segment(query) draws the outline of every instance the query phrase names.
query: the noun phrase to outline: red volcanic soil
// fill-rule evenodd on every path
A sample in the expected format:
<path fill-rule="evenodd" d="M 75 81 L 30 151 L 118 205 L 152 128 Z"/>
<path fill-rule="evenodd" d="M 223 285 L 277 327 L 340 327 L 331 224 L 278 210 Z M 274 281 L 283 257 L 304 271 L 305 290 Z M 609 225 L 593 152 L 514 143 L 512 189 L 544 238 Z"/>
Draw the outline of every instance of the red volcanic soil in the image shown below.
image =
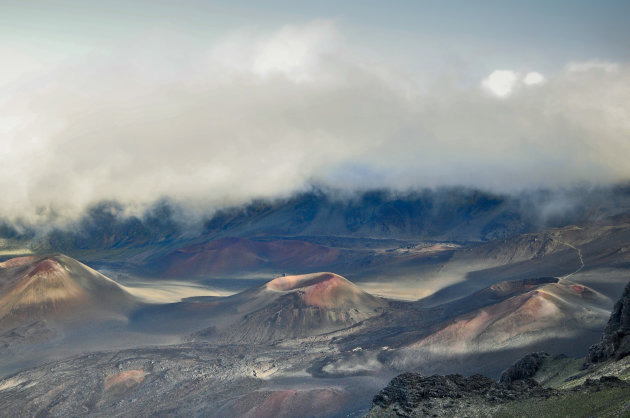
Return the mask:
<path fill-rule="evenodd" d="M 533 290 L 458 318 L 445 327 L 414 344 L 415 347 L 426 346 L 442 347 L 447 351 L 459 351 L 463 352 L 474 349 L 474 343 L 488 338 L 498 345 L 517 335 L 530 333 L 548 327 L 561 318 L 560 309 L 556 306 L 552 297 L 544 292 Z"/>
<path fill-rule="evenodd" d="M 10 317 L 19 318 L 25 318 L 35 314 L 42 315 L 53 312 L 58 312 L 80 302 L 86 301 L 88 297 L 87 293 L 71 278 L 67 270 L 55 260 L 50 258 L 45 258 L 30 265 L 26 272 L 19 268 L 27 266 L 21 260 L 16 263 L 18 267 L 12 267 L 19 270 L 13 278 L 13 283 L 0 297 L 0 318 Z"/>
<path fill-rule="evenodd" d="M 302 298 L 306 305 L 329 309 L 342 307 L 346 305 L 359 307 L 369 299 L 373 299 L 372 296 L 364 292 L 352 283 L 341 276 L 331 273 L 313 273 L 315 274 L 279 277 L 267 283 L 266 288 L 273 291 L 282 292 L 286 292 L 299 290 Z"/>
<path fill-rule="evenodd" d="M 274 279 L 267 284 L 267 287 L 272 290 L 285 291 L 294 290 L 299 288 L 303 288 L 317 286 L 323 286 L 323 288 L 330 286 L 337 285 L 342 279 L 347 282 L 348 281 L 342 278 L 342 277 L 332 273 L 317 273 L 315 274 L 279 277 Z"/>
<path fill-rule="evenodd" d="M 276 278 L 265 285 L 237 295 L 240 308 L 247 309 L 249 313 L 243 316 L 237 325 L 224 332 L 224 338 L 229 341 L 264 343 L 301 337 L 312 336 L 345 328 L 382 313 L 388 302 L 365 292 L 341 276 L 328 272 Z"/>
<path fill-rule="evenodd" d="M 267 417 L 314 416 L 329 416 L 341 410 L 351 399 L 349 393 L 342 389 L 334 388 L 315 388 L 317 389 L 295 390 L 260 391 L 252 392 L 241 397 L 232 402 L 226 409 L 221 411 L 226 416 L 242 416 L 262 418 Z"/>
<path fill-rule="evenodd" d="M 50 259 L 44 259 L 35 265 L 33 269 L 28 272 L 27 277 L 43 276 L 47 276 L 55 273 L 59 273 L 63 271 L 63 267 L 59 263 L 54 260 Z"/>
<path fill-rule="evenodd" d="M 0 269 L 0 322 L 7 326 L 14 323 L 30 320 L 71 318 L 80 321 L 102 317 L 117 317 L 135 303 L 134 298 L 113 281 L 77 261 L 62 255 L 45 257 L 22 257 L 6 261 Z"/>
<path fill-rule="evenodd" d="M 605 321 L 605 316 L 600 308 L 606 302 L 603 297 L 587 287 L 566 281 L 550 283 L 502 301 L 460 316 L 415 344 L 416 347 L 431 346 L 442 351 L 457 351 L 464 352 L 474 350 L 475 344 L 497 346 L 519 340 L 524 341 L 531 341 L 547 332 L 572 332 L 574 328 L 585 326 L 585 320 L 592 324 Z M 501 283 L 501 290 L 505 292 L 511 291 L 511 283 Z M 515 282 L 514 287 L 518 287 L 519 282 Z M 602 312 L 598 316 L 593 312 Z"/>
<path fill-rule="evenodd" d="M 487 289 L 477 293 L 491 294 L 497 297 L 503 297 L 513 295 L 542 286 L 552 283 L 557 283 L 559 279 L 551 277 L 542 277 L 544 278 L 509 281 L 502 281 L 491 286 Z"/>
<path fill-rule="evenodd" d="M 166 255 L 161 262 L 165 276 L 184 276 L 208 274 L 218 274 L 248 271 L 263 268 L 305 269 L 332 264 L 338 260 L 339 251 L 307 242 L 295 240 L 284 240 L 258 241 L 242 238 L 222 238 L 201 244 L 183 248 Z"/>
<path fill-rule="evenodd" d="M 583 293 L 585 291 L 585 287 L 581 285 L 571 285 L 570 288 L 574 291 L 579 294 Z"/>
<path fill-rule="evenodd" d="M 35 260 L 36 256 L 25 256 L 23 257 L 18 257 L 7 260 L 1 263 L 0 264 L 0 268 L 10 268 L 22 266 L 30 263 Z"/>
<path fill-rule="evenodd" d="M 263 403 L 263 404 L 256 408 L 255 413 L 256 416 L 277 416 L 278 412 L 282 409 L 283 405 L 286 405 L 291 398 L 295 396 L 297 392 L 294 390 L 286 390 L 282 391 L 273 392 Z"/>
<path fill-rule="evenodd" d="M 129 370 L 117 373 L 107 376 L 104 382 L 104 386 L 105 390 L 114 389 L 128 389 L 142 382 L 148 373 L 143 370 L 139 369 Z"/>

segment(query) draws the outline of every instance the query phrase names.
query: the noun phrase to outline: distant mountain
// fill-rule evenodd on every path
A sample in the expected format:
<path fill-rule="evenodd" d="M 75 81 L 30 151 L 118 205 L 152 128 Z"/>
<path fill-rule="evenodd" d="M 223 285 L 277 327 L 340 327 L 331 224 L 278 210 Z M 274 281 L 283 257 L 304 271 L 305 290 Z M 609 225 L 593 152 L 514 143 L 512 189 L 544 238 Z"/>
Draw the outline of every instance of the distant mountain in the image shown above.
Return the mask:
<path fill-rule="evenodd" d="M 38 237 L 38 245 L 46 249 L 55 249 L 59 251 L 167 246 L 170 250 L 180 247 L 224 237 L 256 238 L 301 237 L 343 237 L 388 238 L 420 240 L 485 241 L 508 237 L 545 228 L 588 222 L 610 216 L 627 213 L 630 207 L 630 187 L 552 191 L 539 191 L 512 195 L 491 193 L 468 188 L 453 187 L 403 192 L 380 190 L 350 193 L 332 189 L 315 189 L 285 198 L 255 200 L 247 204 L 223 208 L 202 219 L 201 223 L 192 222 L 182 205 L 163 200 L 156 203 L 143 214 L 136 216 L 127 215 L 123 204 L 111 201 L 98 203 L 89 208 L 80 219 L 64 228 L 58 228 Z M 0 220 L 0 238 L 31 240 L 38 232 L 22 225 L 18 228 Z"/>
<path fill-rule="evenodd" d="M 62 251 L 166 246 L 171 248 L 174 243 L 197 243 L 225 237 L 255 238 L 336 236 L 341 237 L 387 238 L 423 240 L 433 239 L 467 241 L 485 240 L 527 232 L 534 228 L 535 217 L 517 199 L 469 189 L 455 188 L 449 190 L 394 193 L 384 190 L 366 192 L 345 196 L 335 191 L 314 191 L 298 194 L 286 199 L 257 200 L 245 205 L 224 208 L 207 217 L 199 227 L 190 227 L 176 204 L 161 201 L 142 216 L 127 216 L 122 205 L 115 202 L 102 202 L 89 208 L 81 219 L 66 228 L 57 228 L 41 237 L 38 245 L 44 248 Z M 5 232 L 13 238 L 16 233 L 7 225 Z"/>
<path fill-rule="evenodd" d="M 232 235 L 264 236 L 268 235 L 287 236 L 318 235 L 339 236 L 378 237 L 475 240 L 492 233 L 511 235 L 527 229 L 526 221 L 515 210 L 513 203 L 506 197 L 465 189 L 453 189 L 448 191 L 429 191 L 401 194 L 384 191 L 371 191 L 348 197 L 340 197 L 317 191 L 298 195 L 286 200 L 273 202 L 259 201 L 242 208 L 227 209 L 219 212 L 205 224 L 205 233 L 211 236 L 220 236 L 227 232 Z"/>
<path fill-rule="evenodd" d="M 94 249 L 110 249 L 162 244 L 171 240 L 180 240 L 184 231 L 182 223 L 178 218 L 177 207 L 165 201 L 159 201 L 140 217 L 132 215 L 126 215 L 123 204 L 112 201 L 104 201 L 89 207 L 81 218 L 74 223 L 64 228 L 56 228 L 39 238 L 37 245 L 43 249 L 63 251 Z"/>

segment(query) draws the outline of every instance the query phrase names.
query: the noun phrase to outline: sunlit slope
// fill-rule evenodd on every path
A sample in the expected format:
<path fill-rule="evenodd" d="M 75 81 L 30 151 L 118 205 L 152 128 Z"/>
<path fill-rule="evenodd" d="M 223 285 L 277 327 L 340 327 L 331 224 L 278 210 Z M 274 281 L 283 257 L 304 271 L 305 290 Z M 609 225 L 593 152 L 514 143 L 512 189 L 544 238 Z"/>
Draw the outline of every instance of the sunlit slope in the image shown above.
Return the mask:
<path fill-rule="evenodd" d="M 558 283 L 547 283 L 540 286 L 532 286 L 522 282 L 525 287 L 523 292 L 498 302 L 456 317 L 441 324 L 432 333 L 411 345 L 411 348 L 428 351 L 437 354 L 463 354 L 479 352 L 490 352 L 495 350 L 525 346 L 546 339 L 564 337 L 569 339 L 585 329 L 599 329 L 606 321 L 609 302 L 607 298 L 587 287 L 567 280 L 558 280 Z M 497 291 L 509 284 L 499 284 L 487 289 Z M 482 297 L 484 292 L 479 292 L 478 297 Z M 533 288 L 527 291 L 527 285 Z"/>
<path fill-rule="evenodd" d="M 117 283 L 85 265 L 69 257 L 62 255 L 52 256 L 33 256 L 10 259 L 0 264 L 0 326 L 4 327 L 14 324 L 40 320 L 55 321 L 81 321 L 98 318 L 113 318 L 122 317 L 136 305 L 136 300 Z"/>
<path fill-rule="evenodd" d="M 256 289 L 238 295 L 239 307 L 247 312 L 226 334 L 229 339 L 262 342 L 313 335 L 349 327 L 366 319 L 380 314 L 387 305 L 386 301 L 368 294 L 343 277 L 333 273 L 316 273 L 306 275 L 279 277 Z"/>

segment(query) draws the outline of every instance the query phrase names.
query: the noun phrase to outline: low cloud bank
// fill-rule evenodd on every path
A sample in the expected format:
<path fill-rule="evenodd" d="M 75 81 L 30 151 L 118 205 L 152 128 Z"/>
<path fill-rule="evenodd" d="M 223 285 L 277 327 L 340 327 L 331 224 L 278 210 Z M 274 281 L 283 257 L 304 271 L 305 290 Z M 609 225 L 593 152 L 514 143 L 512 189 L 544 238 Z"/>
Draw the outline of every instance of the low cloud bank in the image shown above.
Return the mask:
<path fill-rule="evenodd" d="M 333 21 L 317 21 L 301 25 L 288 25 L 269 32 L 243 30 L 201 46 L 178 42 L 177 35 L 143 39 L 49 60 L 19 50 L 19 44 L 0 47 L 0 61 L 12 63 L 0 72 L 0 161 L 0 205 L 3 217 L 35 223 L 75 217 L 91 204 L 108 198 L 122 202 L 127 210 L 140 212 L 163 196 L 196 208 L 244 203 L 254 198 L 288 196 L 315 182 L 351 191 L 383 186 L 395 190 L 460 185 L 505 192 L 525 189 L 564 187 L 580 183 L 601 184 L 630 180 L 630 67 L 626 64 L 597 61 L 573 62 L 553 74 L 541 74 L 531 69 L 502 69 L 480 78 L 479 84 L 462 87 L 457 81 L 438 79 L 429 84 L 416 82 L 407 70 L 369 60 L 360 53 L 361 48 L 347 43 Z"/>

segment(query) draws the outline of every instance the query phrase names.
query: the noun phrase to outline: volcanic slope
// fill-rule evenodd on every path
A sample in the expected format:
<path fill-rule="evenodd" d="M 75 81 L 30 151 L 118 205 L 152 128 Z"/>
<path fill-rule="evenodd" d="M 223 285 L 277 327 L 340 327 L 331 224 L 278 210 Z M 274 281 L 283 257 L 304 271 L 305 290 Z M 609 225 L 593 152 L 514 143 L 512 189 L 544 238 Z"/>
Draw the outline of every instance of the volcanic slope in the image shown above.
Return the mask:
<path fill-rule="evenodd" d="M 429 333 L 413 342 L 407 342 L 403 348 L 391 356 L 391 363 L 395 368 L 404 369 L 415 367 L 428 370 L 449 359 L 468 358 L 491 355 L 501 351 L 531 351 L 532 347 L 546 347 L 547 350 L 562 351 L 572 354 L 581 352 L 596 339 L 608 316 L 610 300 L 590 288 L 567 280 L 560 279 L 555 283 L 543 284 L 499 302 L 457 316 L 434 325 Z"/>
<path fill-rule="evenodd" d="M 535 279 L 500 282 L 460 299 L 433 307 L 426 307 L 420 302 L 389 302 L 387 313 L 367 319 L 350 334 L 340 335 L 337 341 L 341 352 L 322 360 L 313 369 L 316 374 L 323 376 L 345 375 L 354 365 L 373 358 L 374 369 L 389 368 L 396 370 L 419 370 L 425 373 L 450 373 L 454 371 L 469 373 L 484 372 L 491 375 L 498 374 L 508 364 L 534 349 L 543 349 L 567 353 L 581 352 L 596 340 L 609 312 L 611 300 L 587 287 L 565 279 L 544 277 Z"/>
<path fill-rule="evenodd" d="M 586 359 L 571 358 L 564 355 L 552 356 L 544 352 L 530 353 L 504 371 L 499 382 L 478 374 L 470 377 L 456 375 L 427 377 L 416 373 L 404 373 L 393 379 L 388 386 L 376 395 L 368 417 L 399 416 L 488 416 L 509 417 L 570 416 L 581 417 L 604 416 L 628 416 L 628 398 L 630 394 L 630 359 L 626 346 L 622 343 L 629 334 L 630 316 L 624 315 L 630 296 L 630 286 L 628 284 L 621 299 L 617 302 L 599 343 L 590 348 Z"/>
<path fill-rule="evenodd" d="M 381 314 L 388 305 L 386 300 L 368 294 L 343 277 L 333 273 L 315 273 L 304 275 L 279 277 L 258 288 L 243 292 L 230 298 L 230 303 L 237 307 L 238 312 L 242 314 L 235 324 L 229 326 L 221 334 L 221 339 L 235 341 L 262 342 L 271 342 L 276 340 L 316 335 L 349 327 L 367 319 Z"/>
<path fill-rule="evenodd" d="M 69 257 L 62 255 L 52 256 L 33 256 L 14 258 L 0 263 L 0 329 L 5 329 L 13 326 L 41 321 L 68 325 L 95 320 L 120 319 L 138 305 L 134 297 L 112 280 L 83 264 Z"/>
<path fill-rule="evenodd" d="M 627 271 L 630 261 L 630 223 L 625 218 L 617 223 L 611 224 L 604 222 L 580 226 L 571 226 L 543 231 L 490 242 L 457 252 L 449 262 L 449 268 L 462 265 L 467 272 L 466 280 L 436 293 L 432 299 L 433 305 L 453 299 L 502 280 L 526 279 L 532 277 L 550 276 L 567 278 L 586 285 L 613 299 L 622 291 L 627 281 Z"/>

